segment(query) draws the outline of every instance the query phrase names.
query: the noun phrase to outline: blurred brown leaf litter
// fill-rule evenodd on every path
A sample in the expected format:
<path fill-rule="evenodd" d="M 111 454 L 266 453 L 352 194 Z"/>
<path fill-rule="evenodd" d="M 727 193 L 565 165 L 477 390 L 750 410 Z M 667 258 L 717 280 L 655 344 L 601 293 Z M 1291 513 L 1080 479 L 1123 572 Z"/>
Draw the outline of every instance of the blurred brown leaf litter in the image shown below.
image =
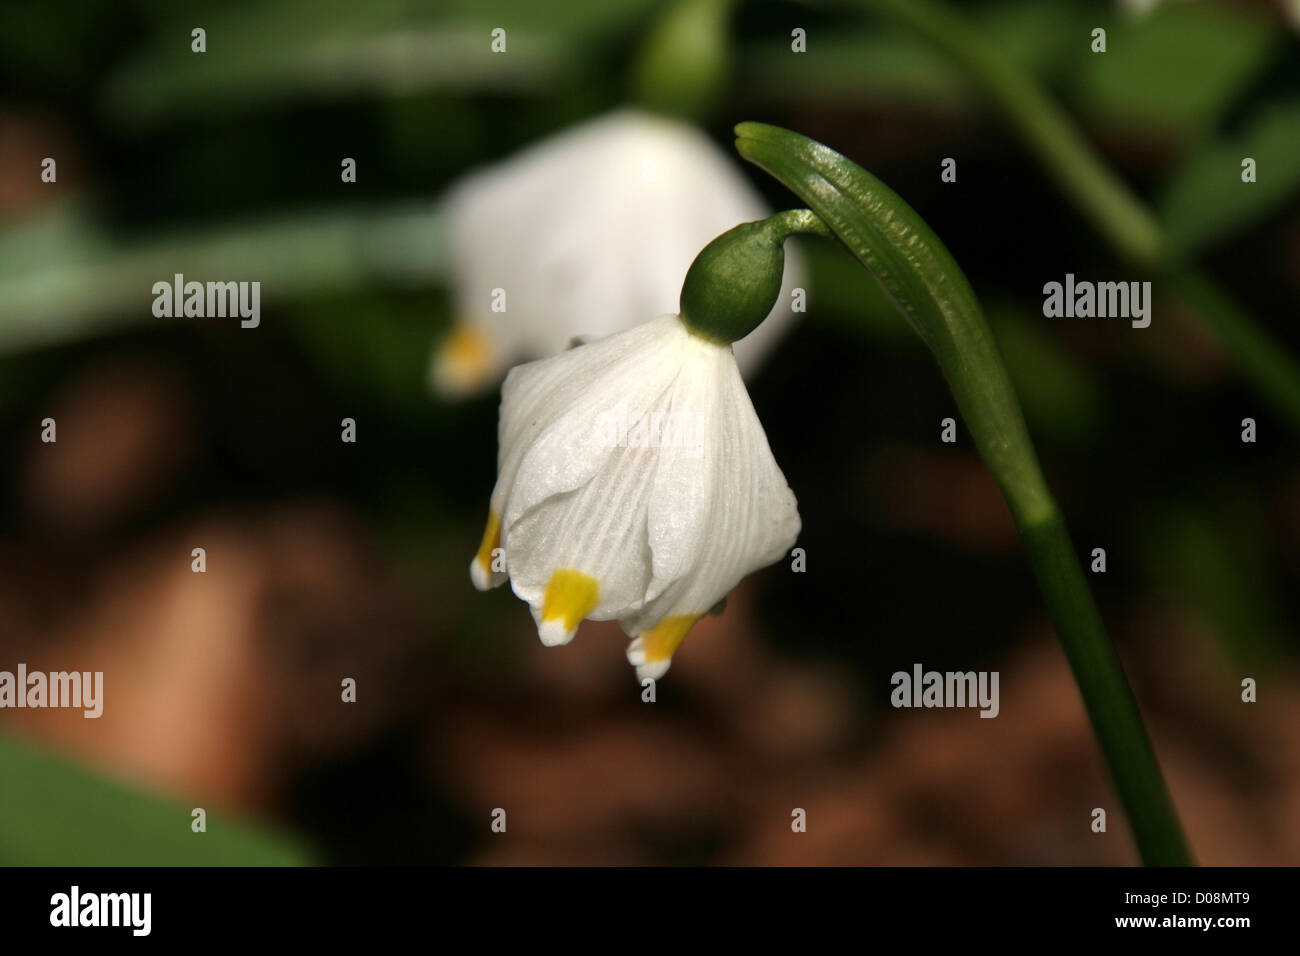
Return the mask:
<path fill-rule="evenodd" d="M 417 728 L 422 777 L 467 821 L 483 823 L 464 862 L 483 864 L 617 864 L 701 862 L 751 865 L 1133 863 L 1134 857 L 1068 670 L 1044 623 L 1037 623 L 1005 665 L 1000 717 L 985 721 L 971 711 L 890 711 L 886 681 L 863 687 L 826 661 L 792 659 L 777 649 L 758 614 L 754 579 L 733 593 L 723 616 L 705 619 L 691 635 L 653 703 L 644 703 L 622 655 L 626 640 L 617 625 L 587 623 L 570 646 L 547 650 L 537 642 L 527 615 L 511 602 L 494 653 L 509 666 L 458 669 L 460 647 L 383 560 L 371 533 L 336 501 L 301 500 L 188 515 L 112 547 L 112 528 L 184 477 L 195 454 L 193 406 L 186 386 L 163 369 L 92 367 L 54 399 L 60 430 L 56 447 L 30 447 L 20 472 L 28 525 L 0 554 L 0 653 L 34 669 L 104 670 L 108 705 L 98 721 L 71 711 L 10 711 L 6 726 L 164 793 L 284 822 L 294 778 L 319 762 L 355 751 L 397 725 Z M 1260 704 L 1241 706 L 1238 684 L 1196 617 L 1154 604 L 1115 624 L 1173 789 L 1203 863 L 1281 864 L 1300 856 L 1300 685 L 1280 675 L 1261 680 Z M 874 521 L 927 532 L 979 552 L 1005 553 L 1011 543 L 995 488 L 964 454 L 897 447 L 868 460 L 868 485 L 884 494 Z M 340 675 L 356 678 L 361 704 L 339 702 Z M 1095 835 L 1087 826 L 1094 806 L 1108 809 L 1109 832 Z M 508 834 L 488 834 L 487 820 L 497 806 L 507 810 Z M 190 571 L 190 548 L 206 548 L 207 573 Z M 807 833 L 791 832 L 792 809 L 807 811 Z"/>
<path fill-rule="evenodd" d="M 666 720 L 626 713 L 595 721 L 585 708 L 568 716 L 548 705 L 548 724 L 521 735 L 515 718 L 491 711 L 477 713 L 462 733 L 459 719 L 435 730 L 443 760 L 467 768 L 460 803 L 470 815 L 507 807 L 511 836 L 487 838 L 474 862 L 596 864 L 693 861 L 747 865 L 946 865 L 1131 864 L 1136 861 L 1068 669 L 1046 630 L 1040 629 L 1003 674 L 1002 714 L 988 721 L 969 711 L 915 711 L 895 719 L 887 710 L 863 721 L 848 690 L 828 672 L 804 671 L 764 651 L 736 607 L 705 633 L 696 634 L 671 673 L 689 688 L 689 705 Z M 1269 698 L 1235 718 L 1239 688 L 1218 678 L 1223 664 L 1184 651 L 1177 695 L 1148 710 L 1153 734 L 1192 840 L 1205 865 L 1286 865 L 1300 849 L 1295 813 L 1300 809 L 1300 689 L 1292 679 L 1271 687 Z M 1148 693 L 1147 669 L 1174 655 L 1168 620 L 1127 622 L 1142 638 L 1138 693 Z M 663 841 L 674 833 L 687 845 L 714 847 L 708 857 L 675 858 Z M 1196 746 L 1183 728 L 1195 723 L 1217 726 L 1215 747 Z M 1094 835 L 1088 826 L 1094 806 L 1108 809 L 1108 833 Z M 791 811 L 807 810 L 807 833 L 791 832 Z M 603 634 L 581 633 L 577 641 L 601 639 Z"/>
<path fill-rule="evenodd" d="M 967 712 L 921 712 L 867 727 L 872 745 L 862 745 L 848 688 L 825 671 L 792 669 L 755 640 L 736 600 L 724 620 L 701 627 L 661 693 L 686 699 L 666 717 L 646 711 L 627 681 L 615 627 L 585 628 L 573 650 L 555 655 L 538 646 L 525 625 L 514 635 L 524 667 L 514 687 L 446 689 L 431 703 L 401 659 L 414 653 L 397 628 L 376 628 L 389 606 L 375 606 L 382 588 L 353 579 L 356 546 L 329 516 L 310 512 L 299 519 L 248 527 L 248 520 L 222 519 L 204 534 L 227 569 L 200 577 L 153 552 L 95 584 L 87 608 L 74 614 L 65 632 L 6 642 L 5 655 L 53 666 L 40 647 L 75 648 L 82 668 L 104 670 L 110 703 L 101 719 L 87 722 L 76 712 L 17 712 L 12 724 L 114 773 L 225 808 L 273 814 L 294 765 L 355 743 L 383 723 L 417 714 L 429 743 L 427 772 L 470 820 L 507 808 L 510 836 L 482 839 L 470 863 L 618 864 L 652 861 L 795 865 L 1037 863 L 1132 863 L 1130 849 L 1067 670 L 1045 634 L 1004 673 L 1002 714 L 991 722 Z M 1149 711 L 1156 742 L 1202 863 L 1281 865 L 1300 852 L 1294 821 L 1300 806 L 1300 691 L 1294 683 L 1265 686 L 1264 701 L 1233 719 L 1236 689 L 1188 654 L 1178 696 Z M 338 672 L 355 674 L 363 696 L 382 686 L 384 699 L 346 710 L 336 705 Z M 389 634 L 383 661 L 347 660 L 347 646 Z M 1095 805 L 1109 808 L 1112 832 L 1093 836 L 1083 824 Z M 1192 747 L 1186 726 L 1209 723 L 1218 739 L 1214 749 Z M 789 831 L 793 807 L 808 811 L 808 833 Z M 1154 652 L 1143 665 L 1180 656 Z M 675 843 L 692 850 L 680 860 L 671 854 Z"/>
<path fill-rule="evenodd" d="M 168 528 L 91 567 L 42 567 L 13 544 L 4 551 L 0 607 L 5 658 L 52 670 L 71 658 L 83 669 L 104 669 L 111 704 L 96 722 L 65 711 L 11 712 L 7 724 L 125 777 L 217 806 L 276 815 L 295 766 L 362 743 L 389 723 L 415 720 L 428 742 L 424 772 L 469 820 L 484 820 L 493 806 L 508 808 L 510 836 L 480 838 L 468 861 L 507 864 L 683 862 L 762 864 L 1133 862 L 1064 662 L 1044 631 L 1006 668 L 1002 715 L 989 722 L 967 712 L 859 713 L 857 692 L 829 668 L 787 662 L 760 637 L 749 586 L 734 594 L 724 617 L 700 625 L 661 690 L 663 703 L 641 704 L 621 656 L 624 639 L 616 627 L 587 625 L 570 648 L 541 649 L 524 614 L 499 639 L 520 668 L 477 685 L 449 676 L 430 681 L 445 645 L 425 645 L 415 594 L 393 594 L 363 530 L 331 504 L 299 503 L 278 512 L 217 513 L 180 528 Z M 1300 851 L 1294 822 L 1300 801 L 1300 695 L 1293 679 L 1262 680 L 1261 702 L 1246 709 L 1194 622 L 1156 609 L 1116 629 L 1144 651 L 1132 668 L 1167 774 L 1204 863 L 1286 863 Z M 140 424 L 132 384 L 120 405 L 103 405 L 87 420 L 108 450 L 69 441 L 59 455 L 33 459 L 26 486 L 47 505 L 32 508 L 32 535 L 59 534 L 59 515 L 74 508 L 91 528 L 132 504 L 113 475 L 166 473 L 170 443 L 118 441 L 124 429 L 102 410 L 115 407 Z M 92 497 L 73 477 L 112 455 L 120 456 Z M 357 677 L 365 706 L 345 709 L 337 703 L 339 674 Z M 1083 824 L 1094 805 L 1111 810 L 1111 833 L 1093 836 Z M 195 541 L 207 547 L 209 571 L 191 574 L 187 555 Z M 789 832 L 791 808 L 808 810 L 808 833 Z M 130 448 L 161 459 L 155 465 L 129 459 Z M 43 586 L 26 587 L 38 570 L 48 575 Z M 886 698 L 880 685 L 866 690 L 869 701 Z M 68 436 L 78 415 L 60 417 Z"/>

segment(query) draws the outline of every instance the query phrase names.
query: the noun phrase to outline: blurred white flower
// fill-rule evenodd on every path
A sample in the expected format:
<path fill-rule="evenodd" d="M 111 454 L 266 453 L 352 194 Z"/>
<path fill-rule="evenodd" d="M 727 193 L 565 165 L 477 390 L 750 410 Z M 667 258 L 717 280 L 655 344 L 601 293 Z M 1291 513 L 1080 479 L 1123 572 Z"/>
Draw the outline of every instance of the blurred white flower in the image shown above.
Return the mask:
<path fill-rule="evenodd" d="M 495 166 L 470 175 L 451 188 L 446 203 L 457 321 L 431 358 L 430 381 L 445 396 L 470 394 L 496 384 L 511 364 L 561 353 L 576 339 L 598 338 L 627 328 L 633 317 L 677 312 L 682 277 L 703 245 L 739 223 L 764 218 L 770 211 L 733 161 L 696 127 L 626 108 L 562 132 Z M 791 318 L 790 290 L 802 284 L 800 263 L 790 255 L 782 295 L 771 317 L 736 346 L 736 357 L 748 375 Z"/>
<path fill-rule="evenodd" d="M 470 569 L 474 584 L 482 590 L 510 581 L 516 594 L 530 605 L 545 645 L 568 643 L 582 619 L 619 620 L 633 640 L 627 654 L 642 679 L 662 677 L 686 632 L 746 575 L 775 561 L 793 545 L 800 527 L 795 498 L 775 460 L 741 378 L 732 348 L 690 333 L 678 316 L 669 315 L 560 354 L 515 368 L 506 378 L 500 417 L 498 475 L 484 538 Z M 611 415 L 621 424 L 611 431 Z"/>

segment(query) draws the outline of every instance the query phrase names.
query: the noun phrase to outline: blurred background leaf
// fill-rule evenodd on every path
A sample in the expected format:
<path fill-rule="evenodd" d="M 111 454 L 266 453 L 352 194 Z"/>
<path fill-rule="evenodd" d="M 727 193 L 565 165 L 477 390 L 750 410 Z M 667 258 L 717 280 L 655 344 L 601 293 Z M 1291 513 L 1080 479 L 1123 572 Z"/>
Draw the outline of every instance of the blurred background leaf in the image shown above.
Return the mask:
<path fill-rule="evenodd" d="M 1105 54 L 1090 53 L 1090 28 L 1077 32 L 1070 95 L 1089 119 L 1101 126 L 1138 129 L 1148 136 L 1162 134 L 1182 141 L 1196 140 L 1212 129 L 1237 97 L 1287 42 L 1269 15 L 1241 4 L 1164 3 L 1147 15 L 1129 21 L 1095 10 L 1090 26 L 1107 28 L 1107 46 Z"/>
<path fill-rule="evenodd" d="M 121 866 L 299 866 L 311 862 L 307 852 L 289 838 L 227 820 L 221 814 L 208 812 L 205 833 L 191 832 L 191 808 L 149 795 L 100 776 L 65 760 L 0 735 L 0 865 Z"/>
<path fill-rule="evenodd" d="M 1160 219 L 1174 247 L 1182 254 L 1192 257 L 1214 243 L 1232 238 L 1270 214 L 1295 194 L 1300 184 L 1300 97 L 1291 97 L 1257 105 L 1234 133 L 1219 136 L 1194 151 L 1163 186 L 1156 204 Z M 1256 181 L 1249 183 L 1242 182 L 1242 160 L 1248 157 L 1256 161 Z"/>
<path fill-rule="evenodd" d="M 594 64 L 573 54 L 574 47 L 591 47 L 643 20 L 655 0 L 567 0 L 562 5 L 524 0 L 445 0 L 435 4 L 398 0 L 269 0 L 264 3 L 178 18 L 160 27 L 154 44 L 116 74 L 104 93 L 107 110 L 124 119 L 152 121 L 185 109 L 218 107 L 243 110 L 291 100 L 401 95 L 422 89 L 461 92 L 472 90 L 538 94 L 547 88 L 589 73 Z M 192 55 L 189 31 L 197 25 L 207 30 L 207 54 Z M 491 30 L 506 28 L 506 54 L 493 53 Z"/>
<path fill-rule="evenodd" d="M 1147 574 L 1170 603 L 1200 617 L 1222 644 L 1226 657 L 1237 667 L 1249 670 L 1274 668 L 1285 655 L 1287 644 L 1283 612 L 1278 599 L 1276 574 L 1260 556 L 1268 551 L 1258 508 L 1241 487 L 1226 487 L 1196 499 L 1164 503 L 1139 523 L 1135 540 Z M 1230 680 L 1235 685 L 1239 679 L 1234 675 Z"/>
<path fill-rule="evenodd" d="M 175 275 L 222 277 L 257 274 L 263 303 L 271 306 L 289 299 L 363 287 L 370 283 L 402 286 L 434 284 L 443 278 L 445 254 L 440 217 L 433 200 L 375 208 L 337 209 L 287 213 L 243 223 L 177 232 L 128 243 L 105 235 L 81 209 L 57 204 L 44 215 L 0 234 L 0 354 L 47 345 L 130 326 L 161 321 L 152 315 L 152 285 Z"/>

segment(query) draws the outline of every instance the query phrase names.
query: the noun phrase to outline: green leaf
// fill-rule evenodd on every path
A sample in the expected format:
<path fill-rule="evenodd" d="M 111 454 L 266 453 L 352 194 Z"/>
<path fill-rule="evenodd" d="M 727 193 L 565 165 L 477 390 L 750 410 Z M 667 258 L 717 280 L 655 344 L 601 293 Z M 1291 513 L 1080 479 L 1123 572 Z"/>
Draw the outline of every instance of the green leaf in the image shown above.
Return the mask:
<path fill-rule="evenodd" d="M 14 866 L 185 865 L 247 865 L 270 866 L 304 865 L 312 862 L 305 850 L 288 838 L 234 822 L 208 812 L 206 833 L 191 832 L 191 808 L 140 792 L 27 745 L 0 736 L 0 865 Z"/>
<path fill-rule="evenodd" d="M 923 219 L 889 187 L 844 156 L 800 134 L 760 123 L 742 123 L 736 127 L 738 152 L 786 185 L 828 226 L 877 281 L 937 359 L 975 443 L 1006 494 L 1014 515 L 1031 523 L 1055 512 L 1055 507 L 1041 477 L 1019 404 L 976 296 L 956 261 Z"/>
<path fill-rule="evenodd" d="M 1238 134 L 1219 138 L 1194 153 L 1169 181 L 1157 201 L 1157 211 L 1172 248 L 1190 258 L 1209 245 L 1241 233 L 1276 209 L 1300 186 L 1300 97 L 1274 102 L 1254 111 Z M 1256 182 L 1242 182 L 1242 160 L 1247 157 L 1256 160 Z"/>
<path fill-rule="evenodd" d="M 809 319 L 835 326 L 850 334 L 863 337 L 885 346 L 898 349 L 922 349 L 921 344 L 902 320 L 902 316 L 878 283 L 864 282 L 860 265 L 836 244 L 806 242 L 801 251 L 809 273 L 809 285 L 816 290 L 817 307 L 809 312 Z"/>

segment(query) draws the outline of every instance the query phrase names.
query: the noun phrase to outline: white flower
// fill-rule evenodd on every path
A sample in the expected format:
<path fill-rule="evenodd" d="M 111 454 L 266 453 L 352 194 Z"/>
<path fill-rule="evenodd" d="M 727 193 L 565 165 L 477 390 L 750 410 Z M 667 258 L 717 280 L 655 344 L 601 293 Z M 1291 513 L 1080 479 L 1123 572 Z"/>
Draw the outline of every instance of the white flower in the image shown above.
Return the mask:
<path fill-rule="evenodd" d="M 445 202 L 457 322 L 431 359 L 430 382 L 444 395 L 466 395 L 495 384 L 514 363 L 559 354 L 576 339 L 598 338 L 629 327 L 628 317 L 677 313 L 682 278 L 697 252 L 709 241 L 737 223 L 765 218 L 770 212 L 733 161 L 696 127 L 626 108 L 560 133 L 491 168 L 470 175 L 451 189 Z M 742 368 L 748 373 L 776 340 L 790 316 L 790 290 L 801 284 L 799 263 L 791 256 L 781 299 L 771 318 L 735 347 Z"/>
<path fill-rule="evenodd" d="M 641 678 L 663 676 L 681 639 L 698 618 L 716 605 L 744 576 L 775 561 L 793 545 L 800 527 L 795 498 L 774 458 L 741 378 L 732 348 L 690 333 L 677 315 L 666 316 L 510 372 L 504 385 L 499 430 L 498 480 L 491 498 L 488 527 L 470 570 L 474 585 L 483 590 L 505 582 L 501 558 L 515 593 L 530 605 L 545 645 L 568 643 L 582 619 L 617 619 L 633 639 L 627 654 Z"/>

